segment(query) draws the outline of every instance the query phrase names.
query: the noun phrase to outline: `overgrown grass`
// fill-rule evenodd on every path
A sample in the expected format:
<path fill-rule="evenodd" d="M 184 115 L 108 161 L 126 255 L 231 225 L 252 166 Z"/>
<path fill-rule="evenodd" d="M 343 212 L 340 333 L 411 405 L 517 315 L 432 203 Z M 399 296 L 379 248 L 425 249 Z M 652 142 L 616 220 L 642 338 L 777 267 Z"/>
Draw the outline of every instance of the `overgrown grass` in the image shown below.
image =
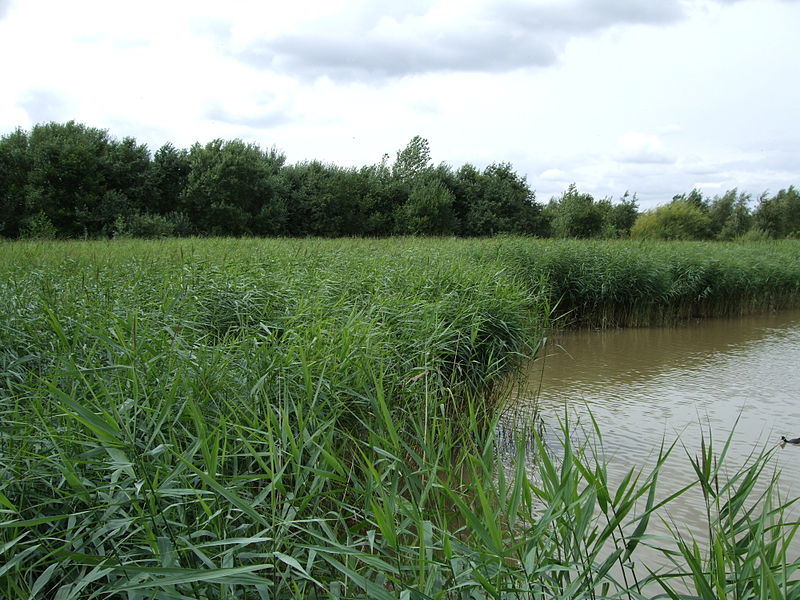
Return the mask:
<path fill-rule="evenodd" d="M 609 485 L 603 461 L 588 448 L 572 448 L 565 430 L 563 458 L 555 462 L 538 440 L 536 472 L 531 476 L 521 444 L 511 470 L 495 448 L 494 429 L 505 383 L 544 336 L 557 269 L 531 267 L 526 257 L 537 255 L 540 241 L 507 239 L 475 242 L 403 240 L 381 241 L 195 240 L 144 242 L 5 244 L 0 256 L 0 598 L 570 598 L 641 597 L 655 586 L 677 596 L 676 577 L 703 595 L 703 583 L 741 599 L 768 588 L 796 598 L 795 563 L 786 554 L 796 527 L 780 522 L 785 512 L 771 485 L 763 497 L 752 499 L 753 485 L 721 484 L 710 446 L 697 466 L 698 481 L 709 500 L 709 529 L 720 532 L 708 553 L 679 538 L 662 550 L 675 560 L 675 570 L 643 577 L 629 566 L 648 539 L 647 524 L 654 516 L 659 460 L 650 474 L 632 474 L 616 487 Z M 736 476 L 749 483 L 762 468 Z"/>

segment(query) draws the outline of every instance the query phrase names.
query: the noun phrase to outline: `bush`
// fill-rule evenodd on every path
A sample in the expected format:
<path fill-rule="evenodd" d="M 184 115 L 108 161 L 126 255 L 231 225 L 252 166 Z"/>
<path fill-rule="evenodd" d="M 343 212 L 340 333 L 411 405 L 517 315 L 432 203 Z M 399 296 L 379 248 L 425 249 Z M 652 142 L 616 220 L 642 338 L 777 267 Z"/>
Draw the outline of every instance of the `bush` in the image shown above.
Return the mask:
<path fill-rule="evenodd" d="M 678 200 L 669 204 L 644 213 L 636 221 L 631 229 L 631 239 L 688 240 L 697 240 L 706 239 L 709 235 L 710 217 L 695 205 L 685 200 Z"/>
<path fill-rule="evenodd" d="M 743 234 L 737 238 L 737 241 L 747 242 L 760 241 L 764 241 L 772 239 L 772 237 L 769 232 L 763 229 L 756 227 L 754 227 Z"/>
<path fill-rule="evenodd" d="M 57 229 L 53 224 L 49 217 L 42 210 L 29 219 L 20 232 L 21 239 L 36 239 L 40 240 L 51 239 L 55 239 L 58 233 Z"/>
<path fill-rule="evenodd" d="M 172 212 L 164 215 L 145 213 L 137 213 L 127 218 L 120 216 L 115 220 L 113 237 L 159 238 L 178 237 L 189 235 L 191 231 L 191 224 L 188 218 L 184 213 Z"/>
<path fill-rule="evenodd" d="M 400 217 L 399 221 L 403 227 L 402 233 L 407 233 L 419 235 L 448 235 L 453 233 L 455 229 L 455 220 L 453 212 L 454 195 L 445 184 L 438 180 L 433 179 L 417 182 L 410 192 L 407 203 L 400 210 Z"/>
<path fill-rule="evenodd" d="M 574 183 L 562 195 L 558 200 L 551 200 L 546 211 L 552 216 L 551 224 L 553 236 L 563 238 L 589 238 L 598 237 L 601 233 L 603 225 L 603 212 L 600 206 L 594 202 L 594 198 L 590 194 L 580 193 Z"/>

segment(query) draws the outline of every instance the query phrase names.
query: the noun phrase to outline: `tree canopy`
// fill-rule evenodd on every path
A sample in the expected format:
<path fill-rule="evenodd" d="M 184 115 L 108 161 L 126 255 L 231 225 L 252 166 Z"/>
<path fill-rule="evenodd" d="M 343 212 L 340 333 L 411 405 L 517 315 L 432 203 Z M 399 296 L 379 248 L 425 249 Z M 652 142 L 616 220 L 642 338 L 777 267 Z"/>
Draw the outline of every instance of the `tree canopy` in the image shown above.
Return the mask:
<path fill-rule="evenodd" d="M 29 132 L 18 129 L 0 138 L 0 236 L 7 238 L 32 237 L 172 236 L 181 235 L 334 236 L 442 235 L 489 236 L 506 233 L 526 235 L 585 238 L 732 239 L 743 237 L 800 237 L 800 194 L 792 185 L 772 196 L 764 192 L 754 207 L 749 195 L 732 190 L 710 199 L 697 190 L 675 196 L 669 204 L 639 214 L 637 197 L 626 192 L 620 199 L 596 198 L 573 185 L 545 205 L 539 202 L 531 185 L 508 163 L 496 162 L 481 169 L 468 163 L 456 168 L 444 163 L 433 165 L 429 141 L 417 134 L 390 162 L 388 154 L 378 163 L 353 169 L 311 160 L 289 165 L 281 151 L 238 140 L 216 140 L 181 150 L 167 142 L 152 155 L 146 146 L 129 137 L 117 140 L 106 131 L 71 121 L 35 125 Z"/>

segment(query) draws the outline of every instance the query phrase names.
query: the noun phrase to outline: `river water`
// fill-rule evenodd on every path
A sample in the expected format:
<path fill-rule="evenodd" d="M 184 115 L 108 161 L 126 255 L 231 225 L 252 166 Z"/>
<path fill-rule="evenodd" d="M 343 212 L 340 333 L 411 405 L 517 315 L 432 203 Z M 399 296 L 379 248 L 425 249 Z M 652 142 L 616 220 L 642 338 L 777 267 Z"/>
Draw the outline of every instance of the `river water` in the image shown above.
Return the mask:
<path fill-rule="evenodd" d="M 632 466 L 650 472 L 662 443 L 679 442 L 659 478 L 659 491 L 666 496 L 692 481 L 694 475 L 688 456 L 698 456 L 703 436 L 712 435 L 717 456 L 729 435 L 732 441 L 726 462 L 731 469 L 747 463 L 751 453 L 776 448 L 771 465 L 781 471 L 780 495 L 790 497 L 800 496 L 800 446 L 776 447 L 781 435 L 800 437 L 800 311 L 784 311 L 770 314 L 733 319 L 708 319 L 677 327 L 565 332 L 549 342 L 545 357 L 533 362 L 516 408 L 525 412 L 537 410 L 544 425 L 544 435 L 552 448 L 558 448 L 558 438 L 562 435 L 559 423 L 568 417 L 575 442 L 594 438 L 589 413 L 598 423 L 611 478 L 618 481 Z M 669 517 L 687 532 L 702 538 L 705 509 L 700 493 L 690 492 L 668 507 Z"/>

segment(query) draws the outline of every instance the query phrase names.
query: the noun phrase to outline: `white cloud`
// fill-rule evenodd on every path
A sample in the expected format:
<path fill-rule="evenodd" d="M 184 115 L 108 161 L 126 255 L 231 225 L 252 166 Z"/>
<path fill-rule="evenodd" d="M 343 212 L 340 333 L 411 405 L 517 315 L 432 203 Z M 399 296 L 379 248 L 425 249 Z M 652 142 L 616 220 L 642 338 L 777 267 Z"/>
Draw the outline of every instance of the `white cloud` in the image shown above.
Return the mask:
<path fill-rule="evenodd" d="M 800 3 L 775 0 L 663 0 L 657 3 L 632 0 L 310 0 L 279 4 L 251 0 L 158 2 L 154 0 L 66 3 L 49 0 L 0 0 L 0 54 L 9 58 L 0 62 L 0 134 L 46 120 L 75 120 L 107 129 L 117 137 L 131 135 L 155 148 L 168 141 L 184 147 L 196 141 L 235 137 L 284 150 L 291 162 L 314 158 L 343 165 L 368 165 L 396 152 L 416 133 L 430 140 L 434 162 L 480 166 L 509 160 L 545 201 L 572 182 L 597 197 L 637 191 L 642 206 L 664 201 L 702 181 L 754 192 L 800 183 L 796 149 L 800 141 L 800 124 L 795 117 L 800 100 L 800 42 L 795 30 L 800 18 Z"/>
<path fill-rule="evenodd" d="M 699 190 L 704 192 L 713 191 L 719 191 L 723 189 L 724 182 L 720 181 L 716 181 L 714 182 L 698 182 L 694 183 L 692 187 Z"/>
<path fill-rule="evenodd" d="M 655 130 L 658 134 L 663 136 L 667 136 L 679 133 L 683 133 L 684 129 L 681 125 L 673 123 L 669 123 L 667 124 L 660 125 L 655 128 Z"/>
<path fill-rule="evenodd" d="M 340 12 L 307 13 L 307 19 L 292 20 L 293 28 L 259 33 L 250 28 L 244 35 L 241 27 L 234 26 L 235 55 L 258 68 L 345 80 L 409 76 L 434 72 L 475 72 L 500 73 L 520 69 L 554 65 L 569 38 L 624 24 L 667 24 L 683 18 L 684 13 L 678 0 L 662 0 L 656 4 L 628 0 L 567 0 L 536 2 L 474 0 L 468 1 L 442 0 L 438 2 L 415 3 L 406 11 L 385 13 L 388 3 L 351 2 L 343 4 Z"/>
<path fill-rule="evenodd" d="M 663 142 L 658 136 L 645 134 L 640 132 L 627 132 L 618 138 L 618 150 L 616 157 L 620 162 L 639 163 L 670 164 L 675 162 L 675 157 L 665 150 Z"/>
<path fill-rule="evenodd" d="M 556 169 L 552 168 L 544 171 L 539 175 L 538 179 L 549 181 L 558 181 L 563 182 L 567 180 L 567 173 L 560 169 Z"/>
<path fill-rule="evenodd" d="M 19 96 L 17 105 L 21 108 L 29 119 L 34 122 L 47 122 L 61 120 L 64 115 L 69 114 L 74 108 L 74 104 L 68 98 L 54 90 L 42 88 L 34 88 L 26 91 Z"/>

